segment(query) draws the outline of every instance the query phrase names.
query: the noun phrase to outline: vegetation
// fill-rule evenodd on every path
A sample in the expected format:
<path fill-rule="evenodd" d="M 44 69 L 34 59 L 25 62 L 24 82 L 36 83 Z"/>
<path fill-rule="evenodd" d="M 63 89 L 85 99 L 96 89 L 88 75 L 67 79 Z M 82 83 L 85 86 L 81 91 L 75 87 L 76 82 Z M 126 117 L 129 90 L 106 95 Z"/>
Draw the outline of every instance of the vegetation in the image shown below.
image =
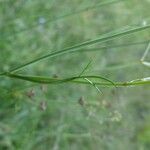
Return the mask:
<path fill-rule="evenodd" d="M 134 0 L 96 0 L 92 1 L 88 0 L 51 0 L 37 1 L 21 0 L 1 0 L 0 3 L 0 106 L 0 150 L 57 150 L 94 150 L 100 149 L 105 150 L 148 150 L 150 146 L 150 104 L 149 100 L 150 80 L 149 72 L 150 34 L 150 27 L 149 14 L 150 4 L 149 0 L 138 1 Z"/>

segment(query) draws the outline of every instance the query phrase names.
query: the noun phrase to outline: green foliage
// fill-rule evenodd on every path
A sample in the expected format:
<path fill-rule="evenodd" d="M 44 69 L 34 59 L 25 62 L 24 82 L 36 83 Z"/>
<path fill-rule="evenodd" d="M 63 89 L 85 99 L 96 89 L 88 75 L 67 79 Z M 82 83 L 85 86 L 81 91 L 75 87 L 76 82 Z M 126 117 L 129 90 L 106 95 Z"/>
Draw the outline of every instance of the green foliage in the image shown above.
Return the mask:
<path fill-rule="evenodd" d="M 148 0 L 139 1 L 135 0 L 92 0 L 71 0 L 32 1 L 26 0 L 0 0 L 0 150 L 45 150 L 49 149 L 56 150 L 60 149 L 69 150 L 95 150 L 99 149 L 106 150 L 149 150 L 149 139 L 150 135 L 149 118 L 150 112 L 149 93 L 150 87 L 149 66 L 144 64 L 149 64 L 149 39 L 150 27 L 149 14 L 150 4 Z"/>

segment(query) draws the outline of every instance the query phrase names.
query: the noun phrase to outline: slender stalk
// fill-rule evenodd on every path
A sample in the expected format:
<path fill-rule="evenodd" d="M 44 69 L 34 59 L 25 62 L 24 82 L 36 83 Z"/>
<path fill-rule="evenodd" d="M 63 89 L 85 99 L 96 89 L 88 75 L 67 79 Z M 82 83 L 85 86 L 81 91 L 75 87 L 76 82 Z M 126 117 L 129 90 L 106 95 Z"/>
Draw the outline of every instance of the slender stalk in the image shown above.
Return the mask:
<path fill-rule="evenodd" d="M 114 82 L 114 83 L 116 87 L 120 87 L 135 86 L 146 85 L 150 85 L 150 80 L 145 81 L 143 80 L 137 80 L 139 81 L 133 81 L 135 82 L 130 81 L 128 82 Z M 107 82 L 94 82 L 95 85 L 106 86 L 111 87 L 109 86 L 113 86 L 113 85 Z M 82 81 L 71 81 L 72 83 L 83 84 L 90 84 L 88 82 Z"/>
<path fill-rule="evenodd" d="M 90 51 L 88 52 L 93 51 L 99 51 L 101 48 L 102 50 L 109 49 L 115 49 L 113 48 L 117 49 L 115 48 L 128 47 L 138 45 L 140 45 L 147 44 L 150 40 L 144 40 L 146 41 L 135 42 L 120 44 L 110 45 L 97 47 L 93 48 L 89 48 L 85 50 L 84 49 L 80 51 Z"/>
<path fill-rule="evenodd" d="M 124 86 L 129 86 L 146 85 L 150 85 L 150 77 L 141 79 L 134 80 L 126 82 L 113 82 L 110 80 L 104 77 L 100 76 L 93 75 L 79 76 L 71 77 L 62 79 L 58 78 L 53 78 L 37 76 L 27 76 L 15 74 L 11 74 L 9 73 L 4 75 L 10 78 L 13 78 L 27 81 L 35 83 L 50 84 L 57 84 L 68 83 L 85 84 L 91 84 L 87 81 L 83 79 L 87 78 L 93 80 L 101 80 L 99 81 L 93 82 L 91 83 L 95 85 L 106 86 L 113 86 L 117 87 Z M 106 82 L 102 82 L 103 79 Z"/>
<path fill-rule="evenodd" d="M 86 79 L 84 78 L 99 79 L 104 80 L 108 82 L 109 82 L 115 86 L 115 84 L 110 80 L 104 77 L 100 76 L 93 75 L 87 76 L 76 76 L 63 79 L 53 78 L 46 77 L 40 76 L 28 76 L 17 74 L 8 73 L 4 75 L 11 78 L 14 78 L 28 81 L 32 82 L 41 83 L 47 83 L 51 84 L 67 82 L 78 79 Z"/>
<path fill-rule="evenodd" d="M 51 52 L 53 53 L 48 54 L 33 60 L 17 67 L 9 71 L 11 72 L 15 72 L 25 67 L 35 63 L 44 59 L 49 58 L 55 57 L 63 54 L 70 53 L 74 52 L 81 51 L 80 49 L 84 47 L 92 45 L 98 43 L 102 43 L 115 39 L 120 38 L 124 36 L 129 35 L 133 33 L 137 33 L 136 32 L 144 30 L 150 28 L 150 25 L 145 26 L 139 27 L 138 27 L 130 29 L 117 33 L 115 33 L 111 35 L 103 36 L 99 38 L 92 40 L 87 41 L 70 47 L 62 49 L 62 50 Z"/>
<path fill-rule="evenodd" d="M 149 52 L 150 48 L 150 41 L 141 59 L 141 61 L 144 61 Z"/>
<path fill-rule="evenodd" d="M 5 76 L 6 73 L 4 72 L 2 73 L 0 73 L 0 76 Z"/>
<path fill-rule="evenodd" d="M 120 44 L 114 45 L 110 45 L 98 47 L 94 48 L 82 49 L 81 48 L 81 52 L 85 52 L 86 50 L 86 52 L 90 52 L 102 50 L 109 49 L 114 49 L 115 48 L 116 49 L 122 47 L 127 47 L 137 45 L 142 45 L 148 43 L 150 40 L 144 40 L 146 41 L 135 42 Z M 123 65 L 117 66 L 109 68 L 101 69 L 104 70 L 110 70 L 123 68 L 127 66 L 130 66 L 142 64 L 139 62 L 135 63 L 131 63 L 126 65 L 127 64 Z M 0 73 L 0 76 L 3 76 L 8 73 L 6 72 L 2 72 L 4 73 Z M 80 52 L 80 51 L 74 51 L 76 52 Z"/>

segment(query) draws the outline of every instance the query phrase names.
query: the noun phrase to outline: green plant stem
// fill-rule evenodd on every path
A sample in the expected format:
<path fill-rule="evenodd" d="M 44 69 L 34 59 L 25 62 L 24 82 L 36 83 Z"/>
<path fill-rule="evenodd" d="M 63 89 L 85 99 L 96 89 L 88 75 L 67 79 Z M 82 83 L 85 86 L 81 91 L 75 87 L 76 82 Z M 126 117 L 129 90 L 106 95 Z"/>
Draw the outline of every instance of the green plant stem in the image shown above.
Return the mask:
<path fill-rule="evenodd" d="M 120 44 L 110 45 L 97 47 L 93 48 L 89 48 L 85 50 L 80 50 L 83 51 L 90 51 L 88 52 L 93 51 L 99 51 L 100 49 L 104 50 L 107 49 L 111 49 L 123 47 L 127 47 L 136 45 L 147 44 L 150 40 L 146 40 L 144 41 L 136 42 L 128 43 Z"/>
<path fill-rule="evenodd" d="M 4 72 L 2 73 L 0 73 L 0 76 L 5 76 L 6 73 Z"/>
<path fill-rule="evenodd" d="M 63 49 L 58 51 L 55 51 L 51 53 L 38 58 L 26 63 L 15 68 L 9 71 L 11 72 L 15 72 L 25 67 L 42 60 L 48 58 L 50 58 L 58 56 L 63 54 L 70 53 L 78 51 L 82 51 L 80 49 L 84 47 L 92 45 L 98 43 L 102 43 L 115 39 L 128 35 L 129 35 L 136 32 L 144 30 L 150 28 L 150 25 L 145 26 L 139 27 L 138 27 L 117 33 L 115 33 L 111 35 L 103 36 L 99 38 L 92 40 L 91 40 L 81 43 L 77 45 L 76 45 L 66 48 Z"/>
<path fill-rule="evenodd" d="M 83 79 L 87 78 L 98 79 L 104 80 L 108 82 L 109 82 L 115 86 L 115 84 L 110 80 L 104 77 L 100 76 L 93 75 L 87 76 L 78 76 L 66 78 L 64 79 L 52 78 L 40 76 L 28 76 L 16 74 L 8 73 L 4 75 L 11 78 L 14 78 L 28 81 L 32 82 L 43 83 L 47 83 L 52 84 L 50 83 L 54 84 L 57 83 L 55 84 L 60 83 L 67 82 L 78 79 Z"/>
<path fill-rule="evenodd" d="M 150 78 L 139 79 L 131 81 L 125 82 L 113 82 L 110 80 L 104 77 L 100 76 L 95 76 L 97 75 L 91 76 L 93 75 L 87 76 L 89 75 L 83 76 L 78 76 L 72 77 L 61 79 L 57 78 L 53 78 L 37 76 L 27 76 L 15 74 L 11 74 L 9 73 L 4 75 L 10 78 L 20 79 L 22 80 L 29 81 L 34 83 L 51 84 L 57 84 L 68 83 L 85 84 L 90 84 L 89 82 L 84 79 L 86 78 L 91 79 L 96 80 L 94 79 L 101 80 L 105 80 L 105 82 L 100 81 L 100 82 L 97 81 L 92 83 L 95 85 L 106 86 L 113 86 L 117 87 L 124 86 L 129 86 L 146 85 L 150 85 Z"/>
<path fill-rule="evenodd" d="M 81 53 L 82 52 L 90 52 L 102 50 L 109 49 L 114 49 L 115 48 L 116 49 L 122 47 L 127 47 L 136 45 L 140 45 L 149 43 L 150 40 L 145 40 L 143 41 L 135 42 L 120 44 L 110 45 L 93 48 L 83 49 L 81 49 Z M 133 64 L 138 65 L 136 64 L 141 64 L 141 62 L 136 62 L 138 63 L 132 63 L 132 65 L 131 64 L 130 62 L 130 65 L 129 64 L 121 66 L 114 66 L 113 68 L 119 69 L 120 68 L 124 68 L 122 67 L 129 66 L 133 66 Z M 5 72 L 1 73 L 0 72 L 0 76 L 2 76 L 7 73 Z M 109 70 L 113 67 L 109 68 L 103 69 L 101 70 Z M 76 51 L 76 52 L 80 52 L 80 51 Z"/>
<path fill-rule="evenodd" d="M 139 81 L 130 82 L 132 81 L 124 82 L 114 82 L 115 86 L 118 87 L 134 86 L 145 85 L 150 85 L 150 80 L 146 81 L 138 80 Z M 113 85 L 107 82 L 92 82 L 96 85 L 105 86 L 110 86 L 108 87 L 112 86 L 113 86 Z M 88 82 L 80 81 L 71 81 L 72 83 L 83 84 L 90 84 Z"/>
<path fill-rule="evenodd" d="M 114 45 L 100 46 L 102 47 L 90 48 L 92 49 L 89 48 L 85 50 L 85 49 L 80 50 L 83 52 L 87 51 L 85 52 L 99 51 L 99 50 L 112 49 L 122 47 L 127 47 L 137 45 L 145 44 L 149 42 L 150 40 L 144 40 L 146 41 L 135 42 L 122 44 Z M 130 64 L 132 63 L 125 65 L 127 64 L 119 66 L 114 66 L 110 68 L 111 67 L 103 69 L 101 70 L 110 70 L 123 68 L 127 66 L 127 67 L 130 66 L 141 64 L 141 62 L 136 62 L 138 63 L 134 63 Z M 6 72 L 2 72 L 1 74 L 0 72 L 0 76 L 3 76 L 8 73 Z M 79 51 L 74 51 L 77 52 L 81 52 Z"/>

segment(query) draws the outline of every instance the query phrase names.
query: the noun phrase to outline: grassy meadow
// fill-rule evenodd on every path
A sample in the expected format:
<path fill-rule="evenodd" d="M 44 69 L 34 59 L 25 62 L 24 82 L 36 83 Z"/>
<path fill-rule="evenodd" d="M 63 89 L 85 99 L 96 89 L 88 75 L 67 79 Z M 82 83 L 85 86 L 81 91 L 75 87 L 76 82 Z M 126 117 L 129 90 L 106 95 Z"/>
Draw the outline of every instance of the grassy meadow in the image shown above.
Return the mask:
<path fill-rule="evenodd" d="M 0 150 L 149 150 L 150 146 L 150 84 L 149 79 L 150 72 L 149 68 L 150 56 L 149 46 L 150 38 L 150 0 L 50 0 L 0 0 Z M 142 56 L 147 65 L 141 62 Z M 121 83 L 121 86 L 112 85 L 116 83 Z M 49 84 L 43 84 L 44 81 L 49 82 Z M 134 83 L 143 82 L 139 85 Z M 144 56 L 145 49 L 147 52 Z M 128 83 L 133 85 L 127 86 Z"/>

